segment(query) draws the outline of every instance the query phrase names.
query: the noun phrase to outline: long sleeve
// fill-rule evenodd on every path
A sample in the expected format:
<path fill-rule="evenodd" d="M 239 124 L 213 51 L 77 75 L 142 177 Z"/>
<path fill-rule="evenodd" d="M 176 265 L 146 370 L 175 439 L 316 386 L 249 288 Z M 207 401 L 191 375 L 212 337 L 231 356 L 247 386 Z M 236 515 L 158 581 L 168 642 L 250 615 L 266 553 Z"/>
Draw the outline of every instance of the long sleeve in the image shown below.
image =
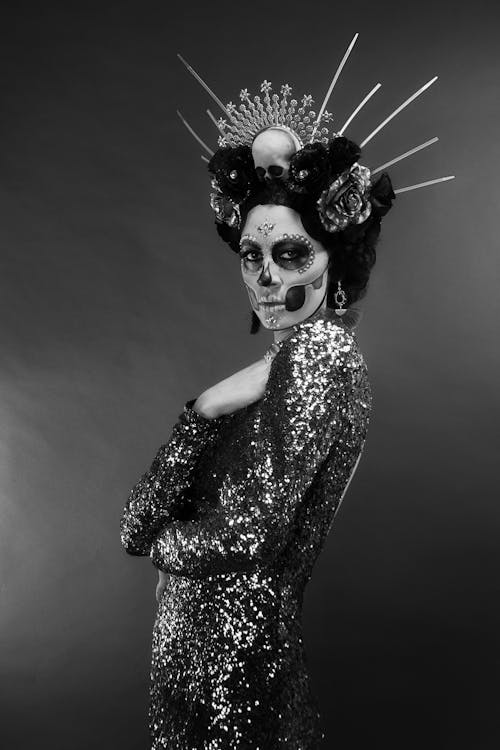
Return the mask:
<path fill-rule="evenodd" d="M 368 410 L 369 392 L 364 361 L 352 336 L 342 328 L 320 320 L 313 325 L 302 329 L 295 340 L 288 340 L 273 362 L 248 454 L 234 459 L 246 462 L 237 482 L 228 477 L 221 487 L 219 504 L 202 518 L 191 521 L 174 520 L 163 528 L 152 547 L 150 556 L 155 567 L 170 573 L 200 578 L 223 572 L 251 569 L 257 563 L 270 564 L 282 550 L 292 530 L 295 514 L 318 469 L 336 442 L 363 440 L 364 435 L 356 435 L 357 424 L 364 425 L 363 418 L 351 420 L 353 404 L 363 412 Z"/>
<path fill-rule="evenodd" d="M 149 469 L 131 490 L 120 523 L 121 544 L 129 554 L 146 556 L 150 554 L 152 543 L 162 526 L 174 517 L 174 510 L 182 501 L 183 495 L 190 485 L 194 468 L 201 453 L 217 434 L 221 418 L 207 419 L 191 408 L 196 400 L 192 399 L 186 403 L 183 410 L 173 428 L 169 441 L 160 447 Z"/>

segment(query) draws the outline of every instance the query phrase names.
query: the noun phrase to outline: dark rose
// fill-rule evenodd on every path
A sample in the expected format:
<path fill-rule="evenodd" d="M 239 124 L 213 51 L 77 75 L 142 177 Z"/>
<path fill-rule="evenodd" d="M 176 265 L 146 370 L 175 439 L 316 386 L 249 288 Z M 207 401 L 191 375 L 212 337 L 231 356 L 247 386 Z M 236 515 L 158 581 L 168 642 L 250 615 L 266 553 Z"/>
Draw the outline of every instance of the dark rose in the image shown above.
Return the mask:
<path fill-rule="evenodd" d="M 252 188 L 257 182 L 251 150 L 249 146 L 241 145 L 236 147 L 230 146 L 225 146 L 218 149 L 214 154 L 208 164 L 208 169 L 216 179 L 221 191 L 235 203 L 241 203 L 249 194 Z"/>
<path fill-rule="evenodd" d="M 372 186 L 370 192 L 370 200 L 372 205 L 373 213 L 379 216 L 385 216 L 392 206 L 392 202 L 396 197 L 394 193 L 389 175 L 384 172 Z"/>
<path fill-rule="evenodd" d="M 339 136 L 329 141 L 328 148 L 328 155 L 330 166 L 332 176 L 336 177 L 347 170 L 357 162 L 361 154 L 361 149 L 356 143 L 343 136 Z"/>
<path fill-rule="evenodd" d="M 288 185 L 291 190 L 298 193 L 307 193 L 314 198 L 327 186 L 330 173 L 330 169 L 327 149 L 324 145 L 318 142 L 314 142 L 305 146 L 294 154 L 291 159 L 289 166 Z"/>
<path fill-rule="evenodd" d="M 344 172 L 326 189 L 322 193 L 317 202 L 319 217 L 326 230 L 330 232 L 340 231 L 351 224 L 360 224 L 368 218 L 372 210 L 372 206 L 369 199 L 370 183 L 370 169 L 355 163 L 350 169 Z"/>

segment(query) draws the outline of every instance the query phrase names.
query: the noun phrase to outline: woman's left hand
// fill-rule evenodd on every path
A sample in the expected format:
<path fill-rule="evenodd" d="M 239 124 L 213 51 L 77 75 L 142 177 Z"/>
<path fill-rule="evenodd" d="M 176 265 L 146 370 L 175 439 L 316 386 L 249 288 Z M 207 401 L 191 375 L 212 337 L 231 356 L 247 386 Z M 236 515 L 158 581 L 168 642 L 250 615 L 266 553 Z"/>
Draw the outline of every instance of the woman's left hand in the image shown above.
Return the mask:
<path fill-rule="evenodd" d="M 270 362 L 262 358 L 221 381 L 202 393 L 192 407 L 203 416 L 209 419 L 231 413 L 261 399 L 265 391 L 270 371 Z"/>
<path fill-rule="evenodd" d="M 158 570 L 159 578 L 158 583 L 156 587 L 156 599 L 159 604 L 167 583 L 168 573 Z"/>

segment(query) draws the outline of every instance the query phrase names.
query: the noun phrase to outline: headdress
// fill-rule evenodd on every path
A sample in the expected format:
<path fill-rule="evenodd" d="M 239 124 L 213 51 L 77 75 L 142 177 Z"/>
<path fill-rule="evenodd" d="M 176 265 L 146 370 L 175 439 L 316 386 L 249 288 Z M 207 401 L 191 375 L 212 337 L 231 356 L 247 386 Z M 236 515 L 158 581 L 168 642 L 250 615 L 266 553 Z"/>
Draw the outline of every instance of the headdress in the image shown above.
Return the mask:
<path fill-rule="evenodd" d="M 338 66 L 318 112 L 313 109 L 314 100 L 309 93 L 298 100 L 293 98 L 291 85 L 283 84 L 275 94 L 270 82 L 266 80 L 260 85 L 260 94 L 251 97 L 247 89 L 240 90 L 238 106 L 231 102 L 225 105 L 191 66 L 179 55 L 180 59 L 225 115 L 217 119 L 209 109 L 208 114 L 218 131 L 218 149 L 214 152 L 196 133 L 179 111 L 179 118 L 210 157 L 203 156 L 212 177 L 210 202 L 218 224 L 238 230 L 241 226 L 241 211 L 244 204 L 266 184 L 276 183 L 290 194 L 313 203 L 323 229 L 329 233 L 339 232 L 353 225 L 362 225 L 371 217 L 382 217 L 389 209 L 396 194 L 452 179 L 452 175 L 433 179 L 393 190 L 390 177 L 382 170 L 437 142 L 437 136 L 414 147 L 374 169 L 370 169 L 358 162 L 362 148 L 393 118 L 437 80 L 436 76 L 423 85 L 390 114 L 358 145 L 343 135 L 354 118 L 381 86 L 378 82 L 364 98 L 339 129 L 335 128 L 333 115 L 326 109 L 336 83 L 357 39 L 356 33 Z"/>

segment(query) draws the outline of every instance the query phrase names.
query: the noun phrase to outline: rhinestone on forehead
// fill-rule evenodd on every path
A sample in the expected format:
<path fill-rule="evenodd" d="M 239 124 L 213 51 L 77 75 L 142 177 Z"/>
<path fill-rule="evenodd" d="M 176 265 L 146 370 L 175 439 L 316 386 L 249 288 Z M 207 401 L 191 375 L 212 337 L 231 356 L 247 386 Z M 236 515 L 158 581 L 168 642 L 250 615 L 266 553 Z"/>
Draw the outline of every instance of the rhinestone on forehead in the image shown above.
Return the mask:
<path fill-rule="evenodd" d="M 268 218 L 266 218 L 263 224 L 262 224 L 257 227 L 257 231 L 264 234 L 267 237 L 273 229 L 274 229 L 275 225 L 274 223 L 270 222 Z"/>

